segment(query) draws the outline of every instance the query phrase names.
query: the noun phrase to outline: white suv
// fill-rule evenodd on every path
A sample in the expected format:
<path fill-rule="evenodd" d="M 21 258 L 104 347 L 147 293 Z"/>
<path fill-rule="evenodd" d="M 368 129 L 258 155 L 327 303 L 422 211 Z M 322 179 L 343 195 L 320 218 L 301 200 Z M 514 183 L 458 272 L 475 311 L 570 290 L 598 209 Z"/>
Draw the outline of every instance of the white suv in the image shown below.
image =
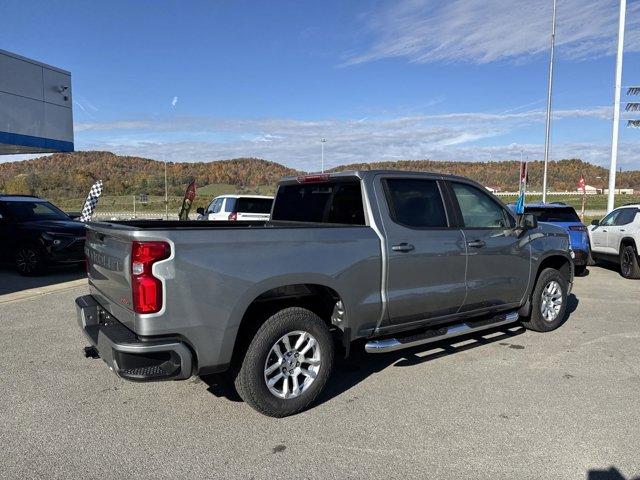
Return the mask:
<path fill-rule="evenodd" d="M 273 201 L 273 197 L 268 196 L 246 195 L 225 195 L 214 198 L 206 209 L 198 210 L 201 219 L 216 221 L 268 221 L 270 217 L 271 208 Z"/>
<path fill-rule="evenodd" d="M 639 252 L 640 242 L 640 204 L 628 204 L 613 210 L 601 221 L 594 220 L 588 230 L 590 240 L 592 256 L 595 262 L 599 259 L 613 261 L 620 264 L 621 274 L 626 278 L 640 278 Z"/>

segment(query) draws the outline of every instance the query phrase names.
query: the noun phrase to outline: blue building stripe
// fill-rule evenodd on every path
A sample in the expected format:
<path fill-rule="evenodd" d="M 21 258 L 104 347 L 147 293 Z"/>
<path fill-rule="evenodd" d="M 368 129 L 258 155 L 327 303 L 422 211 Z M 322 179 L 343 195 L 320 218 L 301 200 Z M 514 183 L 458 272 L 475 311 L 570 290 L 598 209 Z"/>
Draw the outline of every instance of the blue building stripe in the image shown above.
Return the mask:
<path fill-rule="evenodd" d="M 33 136 L 12 133 L 0 131 L 0 143 L 5 144 L 50 150 L 61 152 L 70 152 L 74 151 L 74 143 L 70 142 Z"/>

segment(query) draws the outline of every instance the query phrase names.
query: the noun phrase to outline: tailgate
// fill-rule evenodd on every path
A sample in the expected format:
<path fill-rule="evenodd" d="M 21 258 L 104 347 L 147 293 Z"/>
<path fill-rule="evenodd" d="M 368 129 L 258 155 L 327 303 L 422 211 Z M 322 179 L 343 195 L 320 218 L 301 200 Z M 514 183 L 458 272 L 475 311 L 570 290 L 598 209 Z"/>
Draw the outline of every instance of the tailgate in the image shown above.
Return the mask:
<path fill-rule="evenodd" d="M 127 318 L 122 318 L 121 308 L 128 310 L 129 315 L 124 316 L 132 318 L 132 296 L 130 267 L 131 263 L 131 240 L 121 235 L 119 236 L 109 232 L 109 226 L 102 227 L 89 226 L 85 246 L 85 252 L 87 259 L 87 271 L 92 291 L 102 305 L 120 321 L 127 323 Z"/>

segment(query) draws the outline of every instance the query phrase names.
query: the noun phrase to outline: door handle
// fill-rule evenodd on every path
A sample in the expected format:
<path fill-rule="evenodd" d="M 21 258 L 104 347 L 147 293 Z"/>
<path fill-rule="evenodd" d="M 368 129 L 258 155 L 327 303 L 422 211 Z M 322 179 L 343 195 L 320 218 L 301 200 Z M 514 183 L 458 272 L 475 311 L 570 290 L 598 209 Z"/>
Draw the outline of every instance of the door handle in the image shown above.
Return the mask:
<path fill-rule="evenodd" d="M 623 232 L 627 231 L 624 229 L 619 230 L 622 232 Z"/>
<path fill-rule="evenodd" d="M 604 229 L 602 231 L 605 233 L 608 231 Z"/>
<path fill-rule="evenodd" d="M 485 246 L 486 244 L 487 243 L 482 240 L 481 240 L 477 239 L 479 240 L 474 240 L 467 243 L 468 246 L 472 248 L 481 248 Z"/>
<path fill-rule="evenodd" d="M 392 245 L 392 250 L 398 252 L 409 252 L 415 249 L 414 245 L 404 242 L 397 245 Z"/>

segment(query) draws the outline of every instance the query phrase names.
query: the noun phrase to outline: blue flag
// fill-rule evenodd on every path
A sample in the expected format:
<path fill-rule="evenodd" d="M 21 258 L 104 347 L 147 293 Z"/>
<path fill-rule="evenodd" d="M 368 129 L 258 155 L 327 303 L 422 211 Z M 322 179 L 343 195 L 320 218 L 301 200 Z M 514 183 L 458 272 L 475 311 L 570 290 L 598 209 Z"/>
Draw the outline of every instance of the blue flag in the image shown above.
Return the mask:
<path fill-rule="evenodd" d="M 521 161 L 520 170 L 519 195 L 516 202 L 515 207 L 516 214 L 524 214 L 525 198 L 526 187 L 527 179 L 527 161 Z"/>

